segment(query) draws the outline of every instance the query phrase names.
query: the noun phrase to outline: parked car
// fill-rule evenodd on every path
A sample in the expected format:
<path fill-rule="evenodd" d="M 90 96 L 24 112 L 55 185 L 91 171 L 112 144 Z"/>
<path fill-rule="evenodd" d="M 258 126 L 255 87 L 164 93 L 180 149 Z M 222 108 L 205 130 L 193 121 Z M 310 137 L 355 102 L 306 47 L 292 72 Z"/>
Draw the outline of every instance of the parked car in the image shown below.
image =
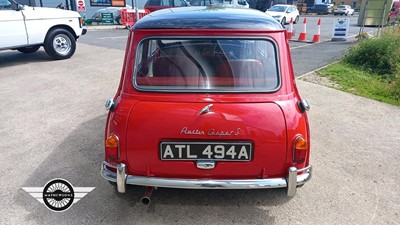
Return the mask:
<path fill-rule="evenodd" d="M 220 6 L 234 8 L 249 8 L 249 5 L 246 0 L 191 0 L 190 2 L 190 6 L 207 6 L 211 5 L 216 6 Z"/>
<path fill-rule="evenodd" d="M 124 193 L 127 185 L 147 186 L 142 202 L 148 205 L 153 187 L 203 189 L 247 189 L 286 188 L 288 197 L 295 195 L 296 189 L 311 179 L 310 148 L 310 136 L 307 112 L 309 105 L 298 93 L 285 30 L 279 22 L 262 12 L 250 9 L 203 7 L 182 7 L 156 11 L 138 21 L 129 32 L 120 83 L 115 96 L 106 102 L 106 107 L 109 111 L 104 135 L 105 156 L 101 166 L 101 175 L 117 188 L 118 192 Z"/>
<path fill-rule="evenodd" d="M 126 7 L 109 7 L 103 8 L 96 10 L 92 17 L 91 16 L 92 22 L 96 22 L 98 23 L 102 22 L 101 12 L 102 13 L 112 13 L 113 15 L 114 20 L 116 24 L 122 24 L 121 21 L 120 9 L 127 8 L 127 9 L 131 9 L 132 8 L 130 5 L 126 5 Z"/>
<path fill-rule="evenodd" d="M 334 15 L 339 15 L 337 14 L 344 15 L 353 15 L 354 13 L 354 9 L 350 8 L 352 7 L 348 5 L 339 5 L 334 11 Z"/>
<path fill-rule="evenodd" d="M 217 0 L 191 0 L 190 2 L 190 6 L 211 6 L 209 5 L 215 6 L 222 5 L 222 3 Z"/>
<path fill-rule="evenodd" d="M 306 13 L 317 13 L 319 15 L 325 15 L 329 14 L 333 12 L 333 7 L 331 5 L 325 4 L 315 4 L 314 6 L 308 7 Z"/>
<path fill-rule="evenodd" d="M 162 9 L 168 8 L 181 7 L 186 7 L 191 5 L 186 1 L 184 0 L 147 0 L 144 7 L 146 11 L 146 9 L 150 12 L 151 12 Z"/>
<path fill-rule="evenodd" d="M 295 23 L 296 24 L 299 20 L 299 12 L 296 7 L 297 6 L 289 5 L 277 4 L 268 9 L 267 9 L 266 13 L 271 16 L 283 25 L 284 25 L 290 22 L 291 19 L 293 19 L 293 23 Z"/>
<path fill-rule="evenodd" d="M 42 45 L 47 54 L 54 59 L 65 59 L 69 58 L 75 53 L 76 47 L 76 42 L 78 38 L 86 33 L 86 29 L 83 28 L 83 20 L 78 12 L 71 11 L 53 8 L 31 7 L 17 3 L 13 0 L 0 0 L 0 22 L 1 26 L 0 33 L 0 50 L 16 50 L 23 53 L 35 53 Z"/>
<path fill-rule="evenodd" d="M 249 5 L 246 0 L 221 0 L 222 4 L 226 7 L 239 8 L 249 8 Z"/>

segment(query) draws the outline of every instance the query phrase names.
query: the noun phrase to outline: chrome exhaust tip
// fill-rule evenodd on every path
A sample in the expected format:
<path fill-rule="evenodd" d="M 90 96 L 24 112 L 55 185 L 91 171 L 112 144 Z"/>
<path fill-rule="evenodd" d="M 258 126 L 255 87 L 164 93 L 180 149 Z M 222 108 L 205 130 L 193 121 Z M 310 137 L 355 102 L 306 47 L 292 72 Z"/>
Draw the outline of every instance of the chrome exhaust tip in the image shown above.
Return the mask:
<path fill-rule="evenodd" d="M 151 201 L 151 199 L 147 197 L 142 197 L 141 200 L 142 204 L 147 205 L 149 205 Z"/>
<path fill-rule="evenodd" d="M 154 188 L 150 186 L 148 186 L 148 188 L 147 186 L 144 194 L 142 198 L 141 199 L 142 204 L 147 205 L 149 205 L 151 202 L 151 196 Z"/>

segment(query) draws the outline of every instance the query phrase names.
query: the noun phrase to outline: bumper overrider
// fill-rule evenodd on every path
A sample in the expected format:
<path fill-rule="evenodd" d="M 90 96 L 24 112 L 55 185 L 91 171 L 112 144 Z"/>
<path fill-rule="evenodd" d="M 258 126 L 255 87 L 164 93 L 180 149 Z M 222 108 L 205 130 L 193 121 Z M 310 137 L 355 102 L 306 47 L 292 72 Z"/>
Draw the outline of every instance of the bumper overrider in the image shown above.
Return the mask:
<path fill-rule="evenodd" d="M 170 188 L 197 189 L 257 189 L 280 188 L 287 188 L 287 196 L 294 196 L 296 193 L 297 187 L 306 183 L 311 179 L 312 171 L 312 166 L 310 165 L 302 169 L 298 169 L 295 167 L 290 167 L 288 171 L 288 176 L 283 178 L 255 179 L 241 179 L 227 180 L 205 179 L 185 179 L 167 178 L 151 177 L 128 175 L 126 172 L 126 166 L 123 162 L 116 166 L 104 161 L 103 160 L 101 167 L 101 175 L 109 181 L 117 183 L 118 192 L 125 193 L 125 188 L 126 184 L 133 185 Z M 115 168 L 117 172 L 110 171 L 107 167 Z M 305 172 L 299 175 L 297 175 L 302 172 Z"/>

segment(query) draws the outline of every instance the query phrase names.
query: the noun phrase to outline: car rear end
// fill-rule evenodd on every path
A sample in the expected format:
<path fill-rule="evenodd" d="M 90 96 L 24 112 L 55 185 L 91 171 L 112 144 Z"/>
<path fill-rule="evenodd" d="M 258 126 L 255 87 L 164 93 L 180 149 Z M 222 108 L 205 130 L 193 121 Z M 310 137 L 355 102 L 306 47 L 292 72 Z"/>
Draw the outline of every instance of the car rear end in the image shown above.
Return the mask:
<path fill-rule="evenodd" d="M 126 184 L 157 187 L 205 189 L 225 189 L 288 188 L 288 195 L 294 195 L 297 187 L 311 179 L 311 167 L 309 163 L 310 138 L 306 112 L 307 104 L 301 100 L 296 89 L 285 31 L 280 24 L 262 13 L 251 11 L 255 17 L 254 21 L 234 20 L 236 28 L 216 18 L 245 15 L 235 9 L 225 9 L 221 12 L 205 11 L 195 11 L 194 17 L 189 17 L 185 9 L 185 20 L 179 17 L 179 9 L 174 15 L 160 13 L 158 17 L 167 24 L 161 28 L 157 19 L 147 17 L 137 23 L 129 35 L 128 46 L 136 46 L 126 51 L 125 66 L 119 90 L 115 98 L 108 103 L 110 111 L 107 123 L 105 141 L 106 155 L 102 167 L 102 174 L 107 180 L 117 183 L 119 192 L 124 192 Z M 265 26 L 256 31 L 248 26 L 258 18 L 265 19 Z M 204 13 L 210 21 L 198 18 L 199 13 Z M 181 29 L 190 25 L 195 29 Z"/>
<path fill-rule="evenodd" d="M 323 14 L 327 14 L 332 13 L 332 10 L 330 6 L 325 4 L 317 4 L 313 6 L 308 8 L 307 11 L 307 13 L 312 13 Z"/>
<path fill-rule="evenodd" d="M 348 10 L 345 5 L 340 5 L 334 10 L 334 14 L 336 15 L 338 14 L 342 15 L 346 15 L 348 12 Z"/>
<path fill-rule="evenodd" d="M 325 5 L 327 6 L 326 11 L 327 13 L 325 14 L 332 14 L 333 12 L 333 7 L 330 5 Z"/>
<path fill-rule="evenodd" d="M 330 5 L 324 4 L 318 4 L 320 5 L 316 5 L 316 6 L 318 13 L 318 14 L 322 14 L 326 15 L 327 14 L 332 13 L 332 7 Z"/>

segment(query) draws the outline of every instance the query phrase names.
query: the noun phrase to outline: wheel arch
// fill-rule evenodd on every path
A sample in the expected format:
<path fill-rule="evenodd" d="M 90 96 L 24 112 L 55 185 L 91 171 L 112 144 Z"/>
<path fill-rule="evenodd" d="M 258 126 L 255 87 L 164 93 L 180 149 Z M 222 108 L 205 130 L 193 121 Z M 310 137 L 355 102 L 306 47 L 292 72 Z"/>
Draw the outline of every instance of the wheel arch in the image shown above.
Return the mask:
<path fill-rule="evenodd" d="M 75 40 L 75 42 L 78 38 L 77 34 L 75 32 L 71 27 L 67 25 L 62 25 L 62 24 L 60 25 L 55 25 L 50 28 L 47 32 L 45 38 L 46 38 L 51 31 L 57 29 L 63 29 L 68 31 L 74 36 Z"/>

